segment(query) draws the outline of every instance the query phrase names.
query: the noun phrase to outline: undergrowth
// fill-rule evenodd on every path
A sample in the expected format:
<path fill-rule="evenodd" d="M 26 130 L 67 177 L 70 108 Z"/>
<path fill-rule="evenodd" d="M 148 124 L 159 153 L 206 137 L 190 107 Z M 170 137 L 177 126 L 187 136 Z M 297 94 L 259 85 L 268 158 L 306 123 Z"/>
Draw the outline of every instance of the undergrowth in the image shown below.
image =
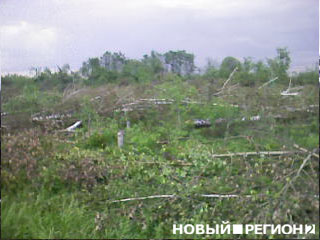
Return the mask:
<path fill-rule="evenodd" d="M 299 171 L 309 152 L 272 156 L 260 154 L 253 156 L 213 157 L 218 154 L 269 151 L 297 151 L 294 144 L 311 151 L 318 147 L 318 109 L 306 110 L 318 92 L 314 90 L 296 97 L 282 97 L 278 86 L 271 86 L 261 90 L 256 87 L 240 87 L 234 92 L 226 93 L 220 96 L 202 97 L 208 86 L 197 86 L 197 80 L 183 81 L 176 76 L 167 82 L 147 83 L 124 88 L 126 93 L 121 93 L 121 87 L 109 86 L 109 93 L 97 100 L 92 100 L 92 96 L 77 97 L 76 118 L 83 120 L 83 127 L 68 135 L 47 124 L 45 130 L 37 125 L 16 132 L 4 131 L 1 137 L 1 187 L 2 191 L 1 208 L 1 234 L 3 238 L 196 238 L 213 236 L 181 235 L 172 235 L 172 224 L 220 224 L 227 219 L 230 223 L 313 224 L 319 221 L 318 159 L 311 157 L 303 167 L 303 171 Z M 63 105 L 63 97 L 53 91 L 40 93 L 38 88 L 25 87 L 21 94 L 14 96 L 4 104 L 6 111 L 24 111 L 32 114 L 47 107 Z M 172 99 L 172 104 L 150 105 L 125 113 L 121 111 L 121 105 L 141 98 Z M 176 195 L 172 198 L 159 198 L 119 202 L 120 199 L 145 197 L 154 195 Z M 208 119 L 212 124 L 210 128 L 194 128 L 193 119 Z M 239 198 L 205 198 L 202 194 L 237 194 Z M 125 130 L 124 148 L 117 148 L 117 134 L 118 130 Z M 261 238 L 288 237 L 284 236 L 261 235 Z M 216 238 L 233 238 L 224 233 Z M 254 116 L 260 116 L 259 121 L 249 120 Z M 256 238 L 255 234 L 241 237 Z M 125 128 L 128 120 L 131 124 L 130 128 Z M 99 90 L 91 89 L 91 93 Z"/>

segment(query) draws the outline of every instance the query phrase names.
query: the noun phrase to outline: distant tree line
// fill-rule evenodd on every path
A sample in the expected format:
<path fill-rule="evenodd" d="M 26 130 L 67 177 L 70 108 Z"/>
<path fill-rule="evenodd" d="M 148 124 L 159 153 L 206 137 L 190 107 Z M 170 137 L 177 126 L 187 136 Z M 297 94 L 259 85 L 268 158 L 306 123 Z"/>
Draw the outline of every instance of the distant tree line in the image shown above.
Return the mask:
<path fill-rule="evenodd" d="M 202 71 L 194 65 L 194 54 L 186 52 L 185 50 L 175 51 L 169 51 L 163 54 L 153 51 L 149 55 L 145 54 L 142 59 L 138 60 L 134 59 L 129 59 L 121 52 L 111 52 L 107 51 L 100 57 L 90 58 L 83 63 L 79 71 L 71 71 L 68 64 L 58 67 L 58 71 L 54 72 L 47 68 L 43 69 L 37 68 L 33 68 L 35 75 L 34 79 L 40 86 L 40 88 L 47 88 L 55 87 L 60 90 L 71 84 L 82 82 L 86 85 L 98 85 L 108 83 L 114 83 L 125 84 L 149 82 L 162 80 L 173 78 L 189 79 L 190 78 L 200 78 L 208 80 L 212 83 L 221 79 L 227 79 L 231 72 L 236 68 L 238 68 L 233 80 L 243 86 L 252 86 L 266 82 L 276 77 L 278 83 L 288 84 L 289 80 L 288 70 L 290 67 L 291 61 L 290 54 L 287 48 L 276 48 L 276 57 L 266 59 L 266 61 L 259 60 L 255 61 L 250 57 L 246 57 L 241 61 L 231 56 L 225 57 L 219 66 L 209 61 L 206 66 Z M 318 84 L 318 69 L 314 69 L 300 73 L 292 74 L 291 78 L 295 84 Z M 5 84 L 9 76 L 3 78 L 3 84 Z"/>

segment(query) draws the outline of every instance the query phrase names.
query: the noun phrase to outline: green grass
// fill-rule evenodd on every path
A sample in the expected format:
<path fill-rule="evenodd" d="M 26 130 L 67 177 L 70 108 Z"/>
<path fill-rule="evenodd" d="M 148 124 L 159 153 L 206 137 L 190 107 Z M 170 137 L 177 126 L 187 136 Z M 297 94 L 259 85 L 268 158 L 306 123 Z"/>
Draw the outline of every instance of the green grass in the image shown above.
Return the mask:
<path fill-rule="evenodd" d="M 1 204 L 2 214 L 1 234 L 3 238 L 23 239 L 47 238 L 51 238 L 55 239 L 60 238 L 74 238 L 72 239 L 82 238 L 91 232 L 90 236 L 94 238 L 94 213 L 88 211 L 85 207 L 80 205 L 73 195 L 67 192 L 53 196 L 48 195 L 45 190 L 36 193 L 32 191 L 20 192 L 18 196 L 6 196 L 6 192 L 4 192 Z"/>

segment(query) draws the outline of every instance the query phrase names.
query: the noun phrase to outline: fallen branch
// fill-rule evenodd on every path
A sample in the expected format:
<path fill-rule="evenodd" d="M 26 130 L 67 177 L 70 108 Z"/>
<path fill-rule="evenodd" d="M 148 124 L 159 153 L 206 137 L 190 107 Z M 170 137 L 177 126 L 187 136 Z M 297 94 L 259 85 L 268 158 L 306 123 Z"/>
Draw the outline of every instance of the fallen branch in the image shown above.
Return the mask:
<path fill-rule="evenodd" d="M 155 162 L 149 162 L 135 161 L 134 164 L 143 164 L 158 165 L 162 165 L 160 164 L 166 165 L 181 166 L 194 166 L 194 164 L 192 163 L 175 162 L 171 163 Z"/>
<path fill-rule="evenodd" d="M 279 78 L 277 77 L 274 78 L 267 82 L 263 84 L 263 85 L 258 88 L 259 89 L 260 89 L 265 86 L 271 83 L 272 82 L 273 82 Z"/>
<path fill-rule="evenodd" d="M 303 148 L 296 144 L 293 145 L 293 146 L 298 149 L 304 152 L 308 153 L 311 151 L 306 150 L 308 149 Z M 313 156 L 319 159 L 319 155 L 313 152 L 312 155 Z"/>
<path fill-rule="evenodd" d="M 281 92 L 281 95 L 284 96 L 295 96 L 299 95 L 299 92 L 296 92 L 290 93 L 286 91 Z"/>
<path fill-rule="evenodd" d="M 310 153 L 304 160 L 299 169 L 294 179 L 298 178 L 302 170 L 307 162 L 308 162 L 312 155 L 312 153 Z"/>
<path fill-rule="evenodd" d="M 227 80 L 226 80 L 224 84 L 220 90 L 221 91 L 224 89 L 227 84 L 231 79 L 235 73 L 238 69 L 238 67 L 235 67 L 234 69 L 229 76 Z"/>
<path fill-rule="evenodd" d="M 240 152 L 236 153 L 222 154 L 213 154 L 212 157 L 215 158 L 226 157 L 241 156 L 248 157 L 246 156 L 263 155 L 284 155 L 298 153 L 300 152 L 294 151 L 261 151 L 259 152 Z"/>
<path fill-rule="evenodd" d="M 66 114 L 54 114 L 46 116 L 32 116 L 32 121 L 39 121 L 52 120 L 61 119 L 68 118 L 72 117 L 72 114 L 68 114 L 70 113 Z"/>
<path fill-rule="evenodd" d="M 243 197 L 247 197 L 249 198 L 253 196 L 249 195 L 244 195 L 228 194 L 202 194 L 198 196 L 209 198 L 234 198 Z"/>
<path fill-rule="evenodd" d="M 70 132 L 74 132 L 76 128 L 80 127 L 82 123 L 82 121 L 78 121 L 76 122 L 72 125 L 64 130 L 65 131 Z"/>
<path fill-rule="evenodd" d="M 175 195 L 156 195 L 152 196 L 142 197 L 132 198 L 128 198 L 124 199 L 116 200 L 111 201 L 111 203 L 122 202 L 132 201 L 139 200 L 151 199 L 160 198 L 174 198 L 177 196 Z"/>
<path fill-rule="evenodd" d="M 140 200 L 152 199 L 163 198 L 181 198 L 177 195 L 152 195 L 154 196 L 138 197 L 134 198 L 130 198 L 115 200 L 111 200 L 110 203 L 124 202 Z M 240 196 L 242 195 L 228 194 L 202 194 L 198 195 L 195 195 L 199 197 L 212 198 L 230 198 L 247 197 L 253 197 L 250 195 L 246 195 Z"/>
<path fill-rule="evenodd" d="M 228 78 L 223 85 L 221 89 L 219 89 L 217 93 L 211 94 L 214 96 L 221 94 L 225 88 L 227 84 L 231 79 L 235 73 L 238 69 L 236 66 L 233 71 L 231 73 Z"/>
<path fill-rule="evenodd" d="M 311 152 L 303 161 L 303 162 L 300 167 L 299 170 L 298 170 L 296 175 L 288 182 L 287 183 L 281 190 L 280 193 L 284 193 L 284 195 L 287 191 L 290 185 L 292 185 L 293 182 L 299 177 L 302 170 L 311 157 L 314 152 Z"/>
<path fill-rule="evenodd" d="M 300 94 L 299 92 L 294 92 L 290 93 L 290 90 L 292 90 L 291 87 L 291 79 L 290 77 L 289 85 L 287 90 L 281 92 L 281 95 L 284 96 L 296 96 Z"/>

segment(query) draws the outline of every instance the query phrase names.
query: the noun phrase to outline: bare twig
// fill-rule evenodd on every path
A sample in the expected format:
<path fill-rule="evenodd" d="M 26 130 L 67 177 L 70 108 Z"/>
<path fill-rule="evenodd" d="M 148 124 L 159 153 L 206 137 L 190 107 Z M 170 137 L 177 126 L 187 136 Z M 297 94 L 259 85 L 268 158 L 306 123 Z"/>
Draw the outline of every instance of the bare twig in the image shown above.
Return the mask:
<path fill-rule="evenodd" d="M 303 162 L 300 167 L 299 170 L 298 170 L 296 175 L 284 186 L 280 192 L 280 193 L 284 193 L 284 195 L 287 191 L 290 185 L 292 185 L 293 182 L 299 177 L 302 170 L 308 161 L 311 157 L 313 153 L 312 151 L 303 161 Z"/>

